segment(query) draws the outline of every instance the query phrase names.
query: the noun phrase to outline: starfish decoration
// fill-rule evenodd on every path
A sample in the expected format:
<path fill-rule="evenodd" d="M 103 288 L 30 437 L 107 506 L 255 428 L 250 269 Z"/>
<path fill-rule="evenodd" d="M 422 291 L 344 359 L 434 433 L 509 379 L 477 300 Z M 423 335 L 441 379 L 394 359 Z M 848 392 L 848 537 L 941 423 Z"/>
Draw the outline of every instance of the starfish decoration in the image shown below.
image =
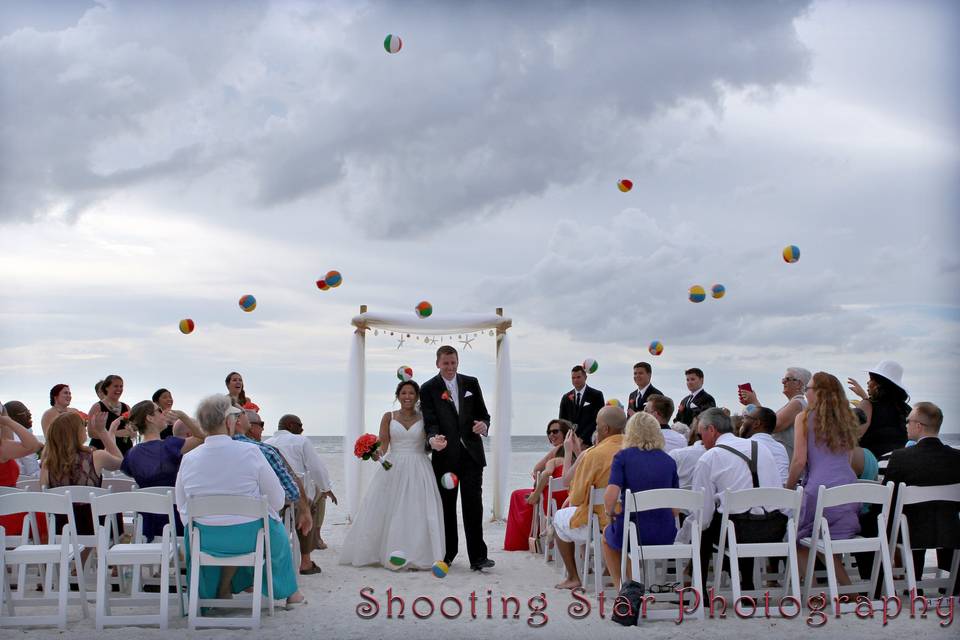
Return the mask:
<path fill-rule="evenodd" d="M 458 341 L 462 344 L 462 348 L 465 350 L 469 348 L 471 349 L 473 348 L 471 343 L 476 339 L 468 335 L 467 337 Z"/>
<path fill-rule="evenodd" d="M 426 337 L 424 340 L 425 343 L 431 345 L 437 343 L 438 341 L 436 338 L 432 337 Z"/>
<path fill-rule="evenodd" d="M 405 337 L 401 336 L 398 341 L 397 348 L 399 350 L 401 348 L 405 341 Z"/>

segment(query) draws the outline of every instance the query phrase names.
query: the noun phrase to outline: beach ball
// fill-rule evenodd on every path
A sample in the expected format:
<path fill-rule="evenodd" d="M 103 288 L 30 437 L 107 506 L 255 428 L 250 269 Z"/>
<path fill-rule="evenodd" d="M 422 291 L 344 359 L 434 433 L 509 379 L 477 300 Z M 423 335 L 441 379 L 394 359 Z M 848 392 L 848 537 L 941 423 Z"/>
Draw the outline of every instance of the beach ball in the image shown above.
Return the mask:
<path fill-rule="evenodd" d="M 444 561 L 438 561 L 433 564 L 432 568 L 432 572 L 436 577 L 441 578 L 445 578 L 449 571 L 449 566 Z"/>
<path fill-rule="evenodd" d="M 407 558 L 405 552 L 401 550 L 397 550 L 390 553 L 389 559 L 389 563 L 392 567 L 399 568 L 403 567 L 407 562 Z"/>
<path fill-rule="evenodd" d="M 587 358 L 582 365 L 586 372 L 590 374 L 595 373 L 598 369 L 598 364 L 596 360 L 591 358 Z"/>
<path fill-rule="evenodd" d="M 389 53 L 395 53 L 399 52 L 402 47 L 402 42 L 401 38 L 397 36 L 392 34 L 388 34 L 385 38 L 384 42 L 384 46 L 385 50 Z"/>
<path fill-rule="evenodd" d="M 619 400 L 615 398 L 612 398 L 606 401 L 606 405 L 619 408 L 623 409 L 623 405 Z"/>
<path fill-rule="evenodd" d="M 246 294 L 240 298 L 239 302 L 239 306 L 246 312 L 251 312 L 255 310 L 257 303 L 254 295 Z"/>
<path fill-rule="evenodd" d="M 338 287 L 342 282 L 342 276 L 339 271 L 334 270 L 330 270 L 326 275 L 324 279 L 326 283 L 329 287 Z"/>
<path fill-rule="evenodd" d="M 195 322 L 191 319 L 188 318 L 180 320 L 179 325 L 179 330 L 184 334 L 189 334 L 193 332 L 195 328 Z"/>
<path fill-rule="evenodd" d="M 699 285 L 695 285 L 689 288 L 689 298 L 690 302 L 699 303 L 705 300 L 705 291 L 703 287 Z"/>
<path fill-rule="evenodd" d="M 398 379 L 404 382 L 409 381 L 413 379 L 413 369 L 408 366 L 402 366 L 398 368 L 396 375 Z"/>
<path fill-rule="evenodd" d="M 316 281 L 316 286 L 321 290 L 325 291 L 330 289 L 330 285 L 327 283 L 325 279 L 321 279 Z"/>
<path fill-rule="evenodd" d="M 447 472 L 441 476 L 440 481 L 441 485 L 444 489 L 451 490 L 457 487 L 459 481 L 457 476 L 451 472 Z"/>
<path fill-rule="evenodd" d="M 415 308 L 415 312 L 419 318 L 424 318 L 428 317 L 433 313 L 433 308 L 431 304 L 427 301 L 421 301 Z"/>
<path fill-rule="evenodd" d="M 632 181 L 628 179 L 622 179 L 617 183 L 618 187 L 621 192 L 628 192 L 632 189 L 633 185 Z"/>
<path fill-rule="evenodd" d="M 648 350 L 651 355 L 657 356 L 661 355 L 664 349 L 664 345 L 659 340 L 654 340 L 649 344 Z"/>
<path fill-rule="evenodd" d="M 800 256 L 800 251 L 798 247 L 794 245 L 789 245 L 783 249 L 782 255 L 785 262 L 790 263 L 794 263 L 798 261 Z"/>
<path fill-rule="evenodd" d="M 718 299 L 724 297 L 725 293 L 725 289 L 724 285 L 720 284 L 714 284 L 711 289 L 711 294 L 713 298 Z"/>

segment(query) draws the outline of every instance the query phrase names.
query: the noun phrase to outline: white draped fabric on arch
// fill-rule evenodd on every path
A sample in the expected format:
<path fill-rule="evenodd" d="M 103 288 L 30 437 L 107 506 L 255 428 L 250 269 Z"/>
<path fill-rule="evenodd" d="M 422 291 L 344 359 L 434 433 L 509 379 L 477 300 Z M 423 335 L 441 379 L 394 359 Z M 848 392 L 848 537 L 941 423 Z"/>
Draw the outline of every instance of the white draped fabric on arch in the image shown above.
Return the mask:
<path fill-rule="evenodd" d="M 368 313 L 366 306 L 361 306 L 361 313 L 353 318 L 351 323 L 356 329 L 352 338 L 349 364 L 346 421 L 343 451 L 346 506 L 351 519 L 356 515 L 362 496 L 361 461 L 353 455 L 353 445 L 357 438 L 365 432 L 366 329 L 375 329 L 425 335 L 446 335 L 491 330 L 496 330 L 496 376 L 492 407 L 488 406 L 491 413 L 491 474 L 486 474 L 485 482 L 493 482 L 492 518 L 498 520 L 505 518 L 508 505 L 507 486 L 511 441 L 511 365 L 507 331 L 513 322 L 503 316 L 499 308 L 496 314 L 458 314 L 420 318 L 411 313 Z"/>

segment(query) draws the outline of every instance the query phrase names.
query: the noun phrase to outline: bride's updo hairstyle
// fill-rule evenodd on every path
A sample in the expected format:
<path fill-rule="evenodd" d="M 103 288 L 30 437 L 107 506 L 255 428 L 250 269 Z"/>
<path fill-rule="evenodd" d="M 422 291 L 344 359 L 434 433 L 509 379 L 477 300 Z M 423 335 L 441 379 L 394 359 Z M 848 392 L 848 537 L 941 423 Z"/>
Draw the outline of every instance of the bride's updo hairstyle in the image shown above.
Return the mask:
<path fill-rule="evenodd" d="M 409 380 L 407 381 L 401 381 L 397 386 L 395 392 L 395 397 L 398 401 L 400 391 L 406 386 L 411 386 L 415 392 L 418 399 L 420 395 L 420 387 L 418 383 L 413 380 Z"/>

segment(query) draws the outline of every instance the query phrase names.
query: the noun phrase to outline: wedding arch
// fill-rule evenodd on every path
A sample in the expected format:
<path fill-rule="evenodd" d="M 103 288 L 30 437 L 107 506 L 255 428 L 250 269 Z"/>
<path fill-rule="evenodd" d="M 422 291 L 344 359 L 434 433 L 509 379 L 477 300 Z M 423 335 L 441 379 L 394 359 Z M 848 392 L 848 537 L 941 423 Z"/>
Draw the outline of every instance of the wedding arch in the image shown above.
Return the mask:
<path fill-rule="evenodd" d="M 366 331 L 370 329 L 431 336 L 456 334 L 495 330 L 496 348 L 495 386 L 493 400 L 490 435 L 491 441 L 493 494 L 492 517 L 496 520 L 505 518 L 508 505 L 507 490 L 511 441 L 511 415 L 512 411 L 510 350 L 507 332 L 513 321 L 504 317 L 499 307 L 494 314 L 459 314 L 418 318 L 412 312 L 400 313 L 370 313 L 365 305 L 361 305 L 359 314 L 350 323 L 356 328 L 352 339 L 348 375 L 347 409 L 343 451 L 346 504 L 351 520 L 358 511 L 362 490 L 360 460 L 353 455 L 353 443 L 365 430 Z"/>

